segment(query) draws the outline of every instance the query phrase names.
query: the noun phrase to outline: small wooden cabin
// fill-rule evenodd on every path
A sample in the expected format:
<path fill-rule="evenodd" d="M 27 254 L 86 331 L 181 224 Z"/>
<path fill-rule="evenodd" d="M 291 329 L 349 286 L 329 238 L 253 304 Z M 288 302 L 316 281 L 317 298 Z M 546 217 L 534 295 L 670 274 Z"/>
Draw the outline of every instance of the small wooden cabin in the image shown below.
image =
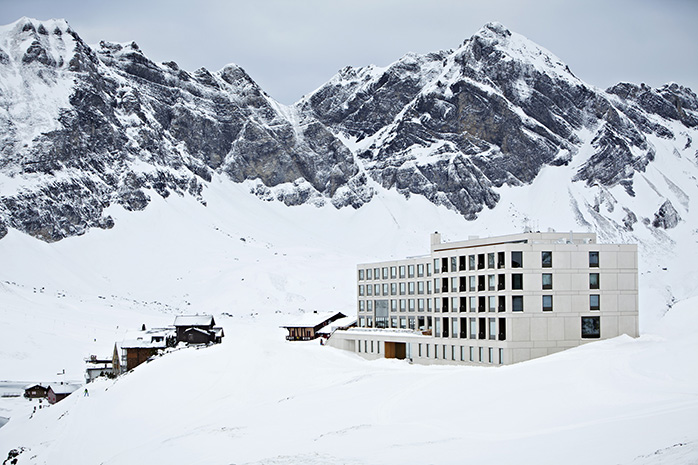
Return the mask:
<path fill-rule="evenodd" d="M 45 386 L 41 384 L 32 384 L 25 387 L 24 392 L 24 397 L 29 398 L 43 398 L 47 397 L 48 390 L 48 386 Z"/>
<path fill-rule="evenodd" d="M 60 383 L 61 384 L 53 384 L 49 386 L 47 393 L 48 402 L 51 404 L 54 404 L 62 400 L 74 392 L 80 387 L 76 385 Z"/>
<path fill-rule="evenodd" d="M 222 337 L 224 337 L 223 328 L 219 327 L 215 327 L 215 321 L 212 315 L 183 315 L 176 317 L 174 325 L 176 332 L 176 338 L 177 342 L 184 342 L 190 344 L 199 344 L 218 343 L 222 342 Z"/>

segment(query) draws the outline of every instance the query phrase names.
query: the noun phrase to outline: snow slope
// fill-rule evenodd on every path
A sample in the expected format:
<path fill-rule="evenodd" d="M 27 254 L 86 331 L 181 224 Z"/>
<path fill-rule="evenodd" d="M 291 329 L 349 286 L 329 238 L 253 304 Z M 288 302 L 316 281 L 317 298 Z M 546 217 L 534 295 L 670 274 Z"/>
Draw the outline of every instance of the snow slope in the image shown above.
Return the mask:
<path fill-rule="evenodd" d="M 407 201 L 394 191 L 378 190 L 375 200 L 358 210 L 306 205 L 290 208 L 278 202 L 266 202 L 248 193 L 253 184 L 234 184 L 221 176 L 205 187 L 206 207 L 191 196 L 152 197 L 154 202 L 143 212 L 130 212 L 110 207 L 117 226 L 48 244 L 11 230 L 0 246 L 0 324 L 5 330 L 0 342 L 0 380 L 25 381 L 52 380 L 65 368 L 65 380 L 81 379 L 84 358 L 90 354 L 107 355 L 128 329 L 169 324 L 177 313 L 213 313 L 227 336 L 219 347 L 180 350 L 141 366 L 118 380 L 91 384 L 89 397 L 75 396 L 31 416 L 31 402 L 19 407 L 0 398 L 0 416 L 12 417 L 0 431 L 0 458 L 11 449 L 25 447 L 18 464 L 76 464 L 205 463 L 209 464 L 508 463 L 693 464 L 698 460 L 698 316 L 691 257 L 696 245 L 687 220 L 673 247 L 652 255 L 641 245 L 641 337 L 635 340 L 625 337 L 590 344 L 549 357 L 509 367 L 427 367 L 385 360 L 371 362 L 317 343 L 288 343 L 280 326 L 307 310 L 353 310 L 356 263 L 428 253 L 429 232 L 440 231 L 446 240 L 518 232 L 525 227 L 551 226 L 561 230 L 579 229 L 575 214 L 567 213 L 566 186 L 551 181 L 559 169 L 539 177 L 541 184 L 504 193 L 502 204 L 473 223 L 416 195 Z M 536 199 L 550 193 L 557 201 L 544 209 Z M 680 301 L 663 317 L 672 298 Z"/>

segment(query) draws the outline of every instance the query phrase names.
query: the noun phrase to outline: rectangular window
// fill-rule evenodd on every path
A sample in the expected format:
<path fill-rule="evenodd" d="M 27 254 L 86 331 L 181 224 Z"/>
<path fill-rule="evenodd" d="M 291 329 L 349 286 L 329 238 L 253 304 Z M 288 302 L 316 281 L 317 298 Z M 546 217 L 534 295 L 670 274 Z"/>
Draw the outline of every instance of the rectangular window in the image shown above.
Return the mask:
<path fill-rule="evenodd" d="M 460 278 L 459 276 L 459 291 L 461 292 L 465 292 L 467 291 L 466 278 L 465 276 L 461 276 Z"/>
<path fill-rule="evenodd" d="M 451 325 L 451 334 L 453 338 L 458 338 L 459 334 L 458 325 L 458 319 L 456 318 L 452 318 Z"/>
<path fill-rule="evenodd" d="M 477 287 L 476 280 L 477 279 L 476 276 L 470 276 L 469 279 L 469 291 L 471 292 L 475 292 Z"/>
<path fill-rule="evenodd" d="M 498 289 L 496 290 L 505 290 L 505 274 L 499 274 L 498 277 Z"/>
<path fill-rule="evenodd" d="M 415 317 L 408 317 L 408 328 L 412 330 L 415 330 L 416 326 L 415 325 Z"/>
<path fill-rule="evenodd" d="M 406 300 L 404 299 L 400 299 L 399 302 L 400 308 L 400 312 L 405 312 L 406 310 Z"/>
<path fill-rule="evenodd" d="M 446 257 L 442 257 L 441 262 L 441 271 L 444 272 L 448 272 L 448 258 Z"/>
<path fill-rule="evenodd" d="M 506 310 L 506 297 L 502 295 L 501 295 L 499 296 L 498 297 L 498 312 L 505 312 Z"/>
<path fill-rule="evenodd" d="M 478 254 L 478 260 L 477 267 L 479 270 L 485 268 L 485 254 Z"/>
<path fill-rule="evenodd" d="M 457 297 L 453 297 L 451 300 L 451 310 L 454 312 L 458 312 L 459 310 L 459 298 Z"/>
<path fill-rule="evenodd" d="M 515 290 L 522 290 L 523 288 L 523 274 L 519 273 L 511 274 L 512 278 L 512 289 Z"/>
<path fill-rule="evenodd" d="M 599 266 L 599 252 L 597 251 L 590 251 L 589 254 L 589 267 L 593 267 L 598 268 Z"/>
<path fill-rule="evenodd" d="M 371 280 L 372 278 L 372 269 L 368 268 L 370 269 L 366 269 L 366 278 L 367 280 Z"/>
<path fill-rule="evenodd" d="M 364 296 L 365 292 L 364 293 L 365 286 L 363 285 L 359 285 L 358 290 L 359 297 L 360 296 Z"/>
<path fill-rule="evenodd" d="M 469 308 L 470 312 L 476 312 L 477 310 L 477 297 L 473 296 L 470 296 L 469 299 Z"/>
<path fill-rule="evenodd" d="M 462 295 L 459 299 L 459 312 L 467 312 L 467 297 L 463 296 Z"/>
<path fill-rule="evenodd" d="M 415 310 L 415 299 L 409 299 L 408 302 L 408 311 L 410 312 L 414 312 Z"/>
<path fill-rule="evenodd" d="M 496 340 L 497 338 L 496 319 L 494 318 L 488 318 L 489 339 L 492 340 Z"/>
<path fill-rule="evenodd" d="M 404 282 L 400 282 L 399 285 L 399 291 L 400 295 L 405 295 L 406 291 L 406 285 Z"/>
<path fill-rule="evenodd" d="M 435 274 L 440 272 L 440 260 L 439 258 L 435 258 L 434 261 L 434 272 Z"/>
<path fill-rule="evenodd" d="M 429 358 L 430 355 L 429 354 L 430 350 L 429 349 L 430 345 L 429 344 L 425 344 L 425 354 L 426 358 Z"/>
<path fill-rule="evenodd" d="M 399 266 L 399 276 L 402 280 L 403 279 L 405 278 L 405 274 L 406 268 L 404 265 L 400 265 L 402 266 Z"/>
<path fill-rule="evenodd" d="M 370 352 L 373 353 L 374 351 L 374 342 L 372 339 L 370 342 Z"/>
<path fill-rule="evenodd" d="M 426 281 L 426 293 L 429 294 L 427 295 L 432 294 L 432 284 L 431 280 L 427 280 L 429 281 Z"/>
<path fill-rule="evenodd" d="M 484 348 L 483 347 L 479 347 L 478 350 L 478 360 L 479 362 L 483 362 L 483 352 Z"/>
<path fill-rule="evenodd" d="M 496 288 L 496 275 L 488 275 L 488 290 L 490 291 L 494 291 Z"/>
<path fill-rule="evenodd" d="M 483 275 L 479 275 L 478 278 L 478 291 L 485 291 L 485 276 Z"/>
<path fill-rule="evenodd" d="M 413 282 L 409 282 L 408 285 L 408 293 L 409 295 L 413 295 L 415 292 L 415 283 Z"/>
<path fill-rule="evenodd" d="M 418 345 L 418 355 L 421 359 L 422 355 L 422 345 L 420 342 Z"/>
<path fill-rule="evenodd" d="M 451 352 L 452 360 L 455 361 L 456 359 L 456 346 L 451 346 Z"/>
<path fill-rule="evenodd" d="M 520 312 L 524 310 L 523 305 L 523 296 L 512 296 L 512 311 L 515 312 Z"/>
<path fill-rule="evenodd" d="M 543 295 L 542 298 L 542 310 L 545 311 L 552 311 L 553 309 L 553 296 L 551 295 Z"/>
<path fill-rule="evenodd" d="M 425 317 L 423 316 L 418 316 L 417 319 L 417 327 L 420 331 L 424 331 L 425 329 Z"/>
<path fill-rule="evenodd" d="M 601 296 L 592 294 L 591 296 L 590 294 L 590 310 L 595 311 L 596 311 L 600 310 L 600 297 Z"/>
<path fill-rule="evenodd" d="M 464 346 L 460 346 L 460 361 L 465 361 L 465 348 Z"/>
<path fill-rule="evenodd" d="M 374 287 L 374 295 L 376 296 L 380 296 L 381 288 L 380 284 L 375 284 Z"/>
<path fill-rule="evenodd" d="M 448 312 L 449 310 L 449 298 L 445 297 L 443 297 L 442 300 L 442 312 Z"/>
<path fill-rule="evenodd" d="M 440 291 L 440 279 L 438 278 L 434 278 L 434 293 L 439 293 Z"/>
<path fill-rule="evenodd" d="M 432 304 L 432 299 L 426 299 L 426 306 L 427 312 L 432 312 L 433 307 Z"/>
<path fill-rule="evenodd" d="M 599 289 L 599 273 L 590 273 L 589 276 L 589 288 L 592 289 Z"/>
<path fill-rule="evenodd" d="M 419 277 L 423 277 L 424 275 L 424 264 L 418 264 L 417 267 L 417 276 Z"/>
<path fill-rule="evenodd" d="M 475 261 L 475 255 L 469 255 L 468 258 L 469 266 L 469 270 L 475 270 L 476 266 Z"/>
<path fill-rule="evenodd" d="M 473 346 L 469 346 L 469 361 L 473 362 L 474 360 L 474 348 Z"/>
<path fill-rule="evenodd" d="M 503 353 L 504 353 L 502 348 L 499 348 L 499 364 L 502 365 L 503 365 L 504 361 L 504 357 Z"/>
<path fill-rule="evenodd" d="M 398 323 L 397 323 L 398 321 L 397 317 L 391 317 L 391 328 L 397 328 Z"/>
<path fill-rule="evenodd" d="M 450 258 L 450 266 L 451 272 L 455 272 L 458 271 L 457 266 L 457 257 L 454 256 Z"/>
<path fill-rule="evenodd" d="M 497 255 L 497 268 L 501 268 L 500 269 L 505 267 L 505 253 L 503 252 L 498 252 Z"/>
<path fill-rule="evenodd" d="M 441 310 L 441 299 L 439 298 L 435 298 L 434 301 L 434 311 L 436 312 L 440 312 Z"/>
<path fill-rule="evenodd" d="M 391 299 L 390 304 L 392 313 L 397 311 L 397 300 L 395 299 Z"/>
<path fill-rule="evenodd" d="M 485 312 L 486 310 L 486 297 L 484 296 L 479 296 L 478 299 L 478 312 Z"/>
<path fill-rule="evenodd" d="M 372 310 L 373 312 L 373 302 L 372 300 L 368 300 L 366 301 L 367 307 L 367 311 L 371 312 Z"/>
<path fill-rule="evenodd" d="M 544 268 L 551 268 L 552 266 L 552 251 L 542 251 L 541 254 L 541 266 Z"/>
<path fill-rule="evenodd" d="M 470 332 L 470 339 L 476 339 L 477 337 L 477 330 L 476 319 L 474 318 L 469 318 Z"/>
<path fill-rule="evenodd" d="M 437 337 L 441 337 L 441 318 L 437 317 L 434 320 L 434 336 Z M 435 351 L 435 357 L 438 358 L 438 357 Z"/>
<path fill-rule="evenodd" d="M 367 326 L 370 327 L 368 328 L 373 327 L 373 318 L 369 316 L 368 318 L 367 316 Z"/>
<path fill-rule="evenodd" d="M 493 348 L 488 348 L 488 361 L 491 365 L 493 362 Z"/>
<path fill-rule="evenodd" d="M 365 278 L 365 273 L 363 269 L 359 269 L 361 270 L 358 270 L 358 279 L 360 280 L 364 280 Z"/>
<path fill-rule="evenodd" d="M 422 281 L 418 281 L 417 284 L 417 293 L 420 294 L 424 294 L 424 282 Z"/>
<path fill-rule="evenodd" d="M 373 293 L 373 286 L 371 285 L 367 285 L 366 288 L 366 295 L 371 296 Z"/>
<path fill-rule="evenodd" d="M 486 318 L 479 318 L 478 321 L 478 339 L 482 340 L 486 339 Z"/>
<path fill-rule="evenodd" d="M 505 318 L 498 318 L 498 338 L 501 342 L 502 341 L 506 340 L 506 322 Z"/>
<path fill-rule="evenodd" d="M 426 273 L 427 277 L 431 276 L 432 272 L 431 271 L 431 263 L 427 263 L 426 266 Z"/>
<path fill-rule="evenodd" d="M 383 267 L 382 270 L 382 279 L 388 279 L 389 276 L 388 267 Z"/>
<path fill-rule="evenodd" d="M 488 264 L 488 268 L 492 269 L 495 268 L 495 254 L 493 253 L 488 253 L 487 256 Z"/>
<path fill-rule="evenodd" d="M 515 251 L 511 252 L 511 264 L 512 268 L 522 268 L 523 266 L 522 252 L 520 251 Z"/>
<path fill-rule="evenodd" d="M 389 287 L 387 283 L 385 283 L 384 285 L 383 283 L 382 292 L 384 296 L 390 295 L 389 294 Z"/>
<path fill-rule="evenodd" d="M 459 257 L 459 271 L 465 271 L 466 269 L 466 256 L 464 255 L 460 256 Z"/>
<path fill-rule="evenodd" d="M 413 265 L 408 265 L 408 278 L 414 278 L 415 272 L 415 266 Z"/>
<path fill-rule="evenodd" d="M 582 316 L 581 319 L 581 337 L 586 339 L 587 338 L 600 338 L 600 316 L 590 316 L 586 317 Z"/>
<path fill-rule="evenodd" d="M 451 291 L 454 292 L 458 292 L 458 278 L 456 277 L 452 277 L 451 280 Z"/>
<path fill-rule="evenodd" d="M 496 312 L 496 306 L 497 308 L 496 299 L 497 299 L 496 296 L 489 296 L 488 299 L 488 311 L 491 312 Z"/>
<path fill-rule="evenodd" d="M 397 283 L 392 283 L 390 284 L 391 290 L 391 295 L 397 295 Z"/>
<path fill-rule="evenodd" d="M 364 300 L 360 300 L 359 303 L 359 311 L 362 312 L 365 310 L 365 302 Z"/>
<path fill-rule="evenodd" d="M 402 329 L 406 329 L 406 317 L 400 317 L 400 328 Z"/>
<path fill-rule="evenodd" d="M 396 266 L 392 266 L 390 269 L 390 275 L 391 279 L 396 279 L 397 277 L 397 268 Z"/>
<path fill-rule="evenodd" d="M 543 273 L 542 276 L 542 289 L 545 290 L 549 290 L 553 288 L 553 275 L 550 273 Z"/>
<path fill-rule="evenodd" d="M 417 303 L 417 307 L 419 312 L 424 312 L 425 309 L 424 304 L 424 299 L 418 299 Z"/>
<path fill-rule="evenodd" d="M 444 292 L 448 292 L 449 288 L 448 282 L 448 278 L 442 278 L 441 287 L 441 291 Z"/>

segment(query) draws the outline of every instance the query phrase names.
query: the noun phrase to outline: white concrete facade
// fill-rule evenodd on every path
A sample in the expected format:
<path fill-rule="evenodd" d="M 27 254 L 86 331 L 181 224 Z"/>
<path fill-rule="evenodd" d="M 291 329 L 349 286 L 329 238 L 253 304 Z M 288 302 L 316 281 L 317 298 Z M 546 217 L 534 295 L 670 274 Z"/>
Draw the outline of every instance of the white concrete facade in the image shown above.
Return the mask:
<path fill-rule="evenodd" d="M 610 338 L 625 334 L 638 337 L 638 299 L 637 246 L 633 244 L 598 244 L 594 233 L 528 233 L 447 243 L 442 243 L 439 233 L 432 234 L 430 255 L 402 260 L 357 265 L 357 310 L 358 330 L 334 333 L 330 345 L 354 351 L 369 359 L 385 356 L 385 344 L 387 340 L 389 357 L 396 346 L 400 356 L 404 350 L 415 363 L 442 363 L 511 364 L 547 355 L 591 341 Z"/>

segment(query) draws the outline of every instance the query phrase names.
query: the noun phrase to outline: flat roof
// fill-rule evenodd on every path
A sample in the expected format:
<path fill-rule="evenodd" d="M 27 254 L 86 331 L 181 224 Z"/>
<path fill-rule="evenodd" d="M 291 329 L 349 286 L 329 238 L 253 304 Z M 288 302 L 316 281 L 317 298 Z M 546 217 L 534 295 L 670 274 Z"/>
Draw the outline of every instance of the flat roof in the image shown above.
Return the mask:
<path fill-rule="evenodd" d="M 306 313 L 295 319 L 291 323 L 280 326 L 284 328 L 303 327 L 314 327 L 319 325 L 323 323 L 334 316 L 339 314 L 344 315 L 343 313 L 336 311 L 338 312 L 320 312 Z"/>

